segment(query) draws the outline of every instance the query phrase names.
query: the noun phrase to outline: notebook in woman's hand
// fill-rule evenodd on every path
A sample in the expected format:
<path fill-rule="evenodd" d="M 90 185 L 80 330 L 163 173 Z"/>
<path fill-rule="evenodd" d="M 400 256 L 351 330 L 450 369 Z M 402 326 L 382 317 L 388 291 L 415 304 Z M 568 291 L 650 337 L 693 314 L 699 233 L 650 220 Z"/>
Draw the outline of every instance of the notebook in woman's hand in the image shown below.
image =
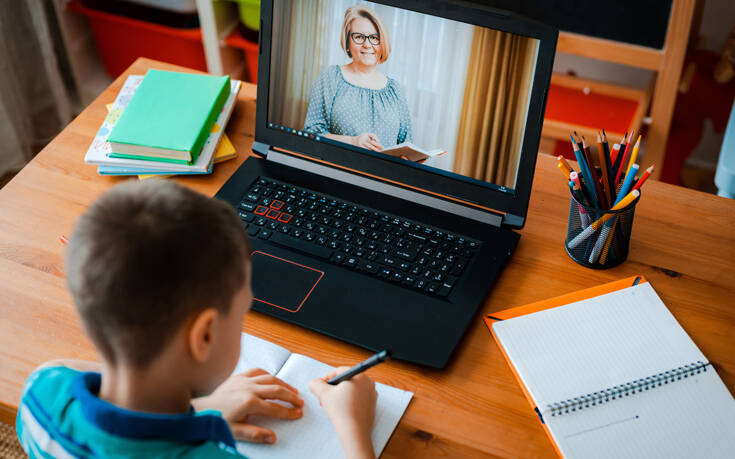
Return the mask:
<path fill-rule="evenodd" d="M 303 457 L 336 458 L 343 457 L 342 449 L 333 427 L 315 396 L 308 389 L 309 382 L 326 374 L 334 368 L 311 358 L 291 352 L 283 347 L 247 334 L 243 333 L 241 343 L 241 356 L 234 373 L 241 372 L 249 368 L 261 368 L 278 377 L 298 389 L 300 396 L 304 399 L 303 417 L 297 420 L 284 420 L 261 417 L 250 417 L 248 422 L 272 429 L 278 438 L 275 444 L 258 444 L 238 442 L 237 450 L 248 457 L 289 458 Z M 375 420 L 372 433 L 373 446 L 377 457 L 381 453 L 412 397 L 413 393 L 382 384 L 376 383 L 378 395 Z"/>

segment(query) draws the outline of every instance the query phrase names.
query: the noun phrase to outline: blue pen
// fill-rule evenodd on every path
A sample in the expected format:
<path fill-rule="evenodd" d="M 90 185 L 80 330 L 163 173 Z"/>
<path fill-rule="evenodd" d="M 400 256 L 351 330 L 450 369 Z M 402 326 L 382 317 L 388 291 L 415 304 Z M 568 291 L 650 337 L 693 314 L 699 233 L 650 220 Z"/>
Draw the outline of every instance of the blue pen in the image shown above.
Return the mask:
<path fill-rule="evenodd" d="M 596 191 L 594 185 L 591 181 L 591 174 L 588 166 L 585 159 L 574 140 L 572 136 L 570 135 L 574 149 L 575 156 L 579 164 L 580 170 L 583 176 L 585 188 L 587 189 L 588 195 L 592 200 L 591 204 L 593 204 L 595 208 L 599 208 L 599 202 Z"/>

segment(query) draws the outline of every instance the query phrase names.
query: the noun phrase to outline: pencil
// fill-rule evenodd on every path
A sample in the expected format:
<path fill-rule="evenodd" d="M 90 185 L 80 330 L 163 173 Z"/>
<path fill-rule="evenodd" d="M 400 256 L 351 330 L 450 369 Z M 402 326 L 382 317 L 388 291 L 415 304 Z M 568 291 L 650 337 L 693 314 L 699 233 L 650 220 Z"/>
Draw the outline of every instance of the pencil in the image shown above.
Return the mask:
<path fill-rule="evenodd" d="M 566 177 L 568 180 L 570 175 L 573 170 L 570 166 L 569 164 L 562 155 L 560 155 L 556 158 L 558 159 L 558 163 L 557 165 L 559 169 Z"/>
<path fill-rule="evenodd" d="M 613 169 L 612 171 L 613 177 L 615 177 L 620 166 L 623 158 L 626 147 L 626 140 L 628 133 L 626 132 L 619 145 L 618 155 L 617 155 L 613 165 Z M 614 181 L 614 186 L 617 186 L 617 180 Z"/>
<path fill-rule="evenodd" d="M 637 140 L 633 148 L 626 172 L 626 175 L 630 169 L 635 162 L 636 162 L 639 151 L 641 138 L 643 136 L 639 135 Z"/>
<path fill-rule="evenodd" d="M 582 151 L 578 147 L 572 136 L 572 140 L 575 156 L 579 165 L 581 175 L 580 180 L 583 180 L 585 188 L 590 199 L 590 205 L 596 208 L 599 208 L 599 203 L 594 184 L 593 185 L 590 171 Z"/>
<path fill-rule="evenodd" d="M 651 165 L 645 172 L 646 173 L 642 174 L 635 184 L 632 189 L 635 190 L 639 190 L 640 188 L 653 171 L 655 167 L 655 165 Z"/>
<path fill-rule="evenodd" d="M 591 152 L 589 145 L 586 143 L 586 139 L 582 135 L 583 149 L 584 155 L 587 162 L 588 167 L 590 171 L 590 177 L 595 188 L 596 193 L 599 198 L 600 203 L 602 207 L 606 209 L 609 208 L 609 204 L 607 196 L 603 192 L 601 187 L 599 178 Z"/>
<path fill-rule="evenodd" d="M 598 156 L 600 163 L 601 172 L 602 178 L 602 185 L 604 189 L 607 199 L 608 204 L 614 200 L 610 184 L 609 171 L 608 167 L 610 162 L 609 157 L 605 152 L 605 148 L 603 146 L 602 138 L 598 133 L 598 141 L 599 147 L 598 152 Z"/>
<path fill-rule="evenodd" d="M 616 169 L 615 184 L 619 183 L 621 177 L 624 177 L 623 172 L 627 169 L 625 165 L 626 164 L 633 145 L 632 140 L 635 131 L 631 131 L 631 133 L 625 148 L 624 153 L 618 156 L 621 157 L 620 165 Z M 621 152 L 623 152 L 622 145 L 621 147 Z"/>

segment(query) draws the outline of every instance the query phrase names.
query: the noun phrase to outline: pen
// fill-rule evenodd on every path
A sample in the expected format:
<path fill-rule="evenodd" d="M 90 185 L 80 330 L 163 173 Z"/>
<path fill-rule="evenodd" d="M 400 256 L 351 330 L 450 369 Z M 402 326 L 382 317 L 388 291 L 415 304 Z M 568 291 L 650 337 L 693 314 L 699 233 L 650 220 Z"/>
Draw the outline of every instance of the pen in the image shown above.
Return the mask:
<path fill-rule="evenodd" d="M 341 374 L 334 377 L 327 381 L 328 384 L 335 385 L 343 381 L 347 380 L 360 373 L 390 358 L 390 354 L 388 350 L 384 350 L 375 354 Z"/>

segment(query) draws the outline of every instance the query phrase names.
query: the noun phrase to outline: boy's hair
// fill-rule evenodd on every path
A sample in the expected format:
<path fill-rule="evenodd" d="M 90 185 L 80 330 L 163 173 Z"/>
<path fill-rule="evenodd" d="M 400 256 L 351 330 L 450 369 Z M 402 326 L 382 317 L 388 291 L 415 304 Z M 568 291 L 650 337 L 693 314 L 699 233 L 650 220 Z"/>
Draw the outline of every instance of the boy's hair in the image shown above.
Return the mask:
<path fill-rule="evenodd" d="M 147 180 L 140 182 L 129 182 L 116 186 L 97 200 L 78 221 L 67 250 L 66 271 L 68 284 L 86 330 L 103 357 L 113 365 L 124 363 L 143 368 L 152 361 L 193 314 L 214 307 L 221 313 L 228 314 L 234 294 L 247 283 L 249 248 L 247 237 L 234 210 L 224 202 L 210 198 L 168 181 Z"/>

